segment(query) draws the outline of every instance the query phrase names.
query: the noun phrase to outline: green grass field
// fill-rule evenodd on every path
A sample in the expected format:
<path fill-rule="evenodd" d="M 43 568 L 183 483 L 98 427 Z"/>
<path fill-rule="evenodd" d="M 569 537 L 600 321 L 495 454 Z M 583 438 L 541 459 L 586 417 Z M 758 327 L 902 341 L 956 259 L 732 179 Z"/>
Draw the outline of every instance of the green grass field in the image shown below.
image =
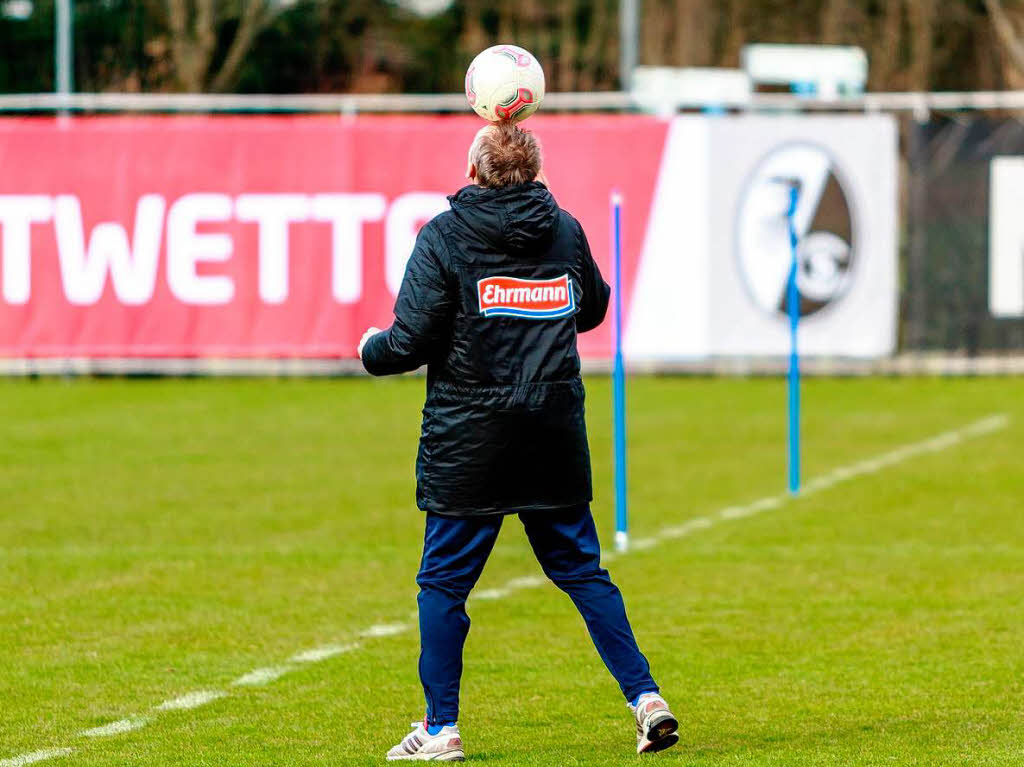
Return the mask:
<path fill-rule="evenodd" d="M 69 748 L 53 765 L 375 765 L 422 712 L 415 631 L 359 638 L 370 625 L 411 624 L 423 521 L 413 502 L 413 463 L 423 380 L 261 381 L 0 381 L 0 762 L 31 752 Z M 641 644 L 682 723 L 682 743 L 651 761 L 694 765 L 1024 765 L 1024 382 L 1016 380 L 812 380 L 805 386 L 805 475 L 809 479 L 1001 413 L 1011 416 L 1007 427 L 916 455 L 759 514 L 722 519 L 719 510 L 781 493 L 785 476 L 783 381 L 640 378 L 630 388 L 632 534 L 641 539 L 702 516 L 714 523 L 610 562 Z M 470 760 L 492 765 L 623 765 L 636 761 L 630 716 L 566 597 L 548 584 L 472 603 L 461 724 Z M 609 381 L 588 381 L 597 518 L 607 544 L 612 532 Z M 479 588 L 495 590 L 513 578 L 540 574 L 517 520 L 510 517 Z M 355 642 L 359 647 L 318 663 L 290 664 L 281 678 L 251 687 L 231 683 L 253 669 L 280 666 L 301 650 Z M 187 710 L 154 711 L 161 702 L 198 691 L 224 691 L 225 697 Z M 125 719 L 145 725 L 129 732 L 90 738 L 80 732 Z"/>

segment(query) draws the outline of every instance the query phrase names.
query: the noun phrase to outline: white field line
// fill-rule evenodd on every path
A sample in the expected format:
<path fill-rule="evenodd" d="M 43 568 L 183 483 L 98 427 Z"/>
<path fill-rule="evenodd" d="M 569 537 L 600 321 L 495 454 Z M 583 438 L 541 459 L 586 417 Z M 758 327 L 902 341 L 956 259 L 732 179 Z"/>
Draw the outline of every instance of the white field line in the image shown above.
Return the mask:
<path fill-rule="evenodd" d="M 303 664 L 316 663 L 344 653 L 352 651 L 358 648 L 358 644 L 353 643 L 344 645 L 334 644 L 327 645 L 297 653 L 290 658 L 290 662 Z"/>
<path fill-rule="evenodd" d="M 474 592 L 472 597 L 476 600 L 498 600 L 510 595 L 511 591 L 506 588 L 493 588 L 489 589 L 480 589 L 479 592 Z"/>
<path fill-rule="evenodd" d="M 74 749 L 66 747 L 37 751 L 6 759 L 0 760 L 0 767 L 21 767 L 39 762 L 44 761 L 71 754 Z"/>
<path fill-rule="evenodd" d="M 866 475 L 875 473 L 923 454 L 939 452 L 959 444 L 966 439 L 985 435 L 1005 428 L 1011 423 L 1007 414 L 996 414 L 980 420 L 959 429 L 948 431 L 931 438 L 899 447 L 891 451 L 834 470 L 803 485 L 798 497 L 805 497 Z M 788 494 L 762 498 L 744 506 L 731 506 L 721 510 L 711 518 L 698 518 L 690 523 L 701 521 L 701 529 L 715 524 L 714 520 L 725 521 L 743 518 L 779 508 L 795 498 Z M 667 537 L 678 537 L 691 531 L 684 532 L 679 528 L 666 528 L 660 535 Z"/>
<path fill-rule="evenodd" d="M 148 724 L 148 719 L 140 717 L 133 717 L 133 718 L 118 720 L 105 725 L 84 730 L 79 733 L 80 736 L 93 738 L 113 736 L 140 729 Z"/>
<path fill-rule="evenodd" d="M 233 686 L 259 686 L 267 684 L 283 676 L 297 667 L 290 665 L 277 666 L 255 669 L 234 680 L 231 684 Z"/>
<path fill-rule="evenodd" d="M 672 539 L 685 536 L 696 530 L 701 530 L 710 527 L 713 523 L 711 519 L 707 517 L 695 517 L 682 524 L 671 526 L 662 529 L 660 536 L 665 539 Z"/>
<path fill-rule="evenodd" d="M 547 579 L 543 577 L 535 575 L 527 576 L 514 578 L 506 583 L 505 588 L 511 591 L 523 589 L 534 588 L 541 586 L 547 583 Z"/>
<path fill-rule="evenodd" d="M 408 624 L 397 623 L 393 624 L 379 624 L 371 626 L 362 631 L 360 636 L 370 638 L 391 636 L 405 632 L 411 627 Z"/>
<path fill-rule="evenodd" d="M 179 697 L 165 701 L 156 706 L 155 711 L 187 710 L 197 708 L 226 696 L 226 692 L 207 690 L 188 693 Z"/>
<path fill-rule="evenodd" d="M 797 498 L 786 495 L 765 497 L 744 505 L 729 506 L 712 515 L 696 517 L 682 523 L 665 527 L 654 536 L 634 540 L 630 551 L 619 553 L 609 551 L 602 555 L 602 562 L 610 562 L 633 551 L 650 549 L 664 541 L 679 538 L 710 527 L 719 522 L 740 519 L 780 508 L 788 502 L 814 494 L 865 475 L 875 473 L 918 456 L 948 449 L 968 439 L 983 436 L 1006 428 L 1010 422 L 1008 414 L 996 414 L 973 423 L 832 471 L 805 484 Z M 233 681 L 232 686 L 254 686 L 269 683 L 296 668 L 296 664 L 313 664 L 358 649 L 359 643 L 326 645 L 297 653 L 284 665 L 253 670 Z M 473 599 L 488 600 L 502 599 L 519 590 L 540 587 L 547 579 L 534 575 L 512 578 L 502 587 L 473 592 Z M 188 694 L 159 704 L 153 711 L 192 709 L 226 696 L 222 691 L 202 691 Z M 144 727 L 149 721 L 144 718 L 131 718 L 78 733 L 88 738 L 115 735 Z M 71 754 L 71 748 L 60 748 L 24 754 L 0 761 L 0 767 L 19 767 Z M 374 624 L 361 631 L 358 636 L 370 638 L 394 636 L 409 631 L 413 625 L 408 623 Z"/>
<path fill-rule="evenodd" d="M 653 537 L 646 537 L 632 540 L 629 545 L 629 548 L 634 551 L 643 551 L 655 547 L 659 542 L 657 538 Z"/>

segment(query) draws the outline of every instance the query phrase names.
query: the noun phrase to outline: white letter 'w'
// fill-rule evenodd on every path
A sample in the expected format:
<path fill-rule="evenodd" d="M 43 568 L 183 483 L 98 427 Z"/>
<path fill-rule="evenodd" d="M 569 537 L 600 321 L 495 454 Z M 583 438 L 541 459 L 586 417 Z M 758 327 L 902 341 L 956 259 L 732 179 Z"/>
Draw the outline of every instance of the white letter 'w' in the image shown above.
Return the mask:
<path fill-rule="evenodd" d="M 86 251 L 81 209 L 78 197 L 60 194 L 55 200 L 54 215 L 60 265 L 65 294 L 71 304 L 88 305 L 96 303 L 102 295 L 109 270 L 115 294 L 122 303 L 132 305 L 144 304 L 153 296 L 166 204 L 162 196 L 151 193 L 140 198 L 137 205 L 133 240 L 130 246 L 125 229 L 119 222 L 98 223 L 92 231 Z"/>

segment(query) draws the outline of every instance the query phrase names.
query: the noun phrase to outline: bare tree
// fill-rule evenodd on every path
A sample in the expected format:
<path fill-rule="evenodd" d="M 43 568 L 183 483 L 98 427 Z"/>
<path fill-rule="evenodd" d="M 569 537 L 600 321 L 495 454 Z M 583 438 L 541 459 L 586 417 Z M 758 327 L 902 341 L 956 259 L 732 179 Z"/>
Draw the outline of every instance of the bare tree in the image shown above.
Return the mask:
<path fill-rule="evenodd" d="M 882 90 L 893 88 L 899 65 L 902 36 L 903 4 L 900 0 L 891 0 L 885 4 L 883 16 L 869 46 L 871 67 L 870 76 L 871 84 L 875 89 Z"/>
<path fill-rule="evenodd" d="M 932 67 L 932 57 L 934 44 L 935 0 L 907 0 L 908 19 L 910 28 L 912 57 L 910 73 L 910 85 L 913 90 L 926 91 L 930 86 Z"/>
<path fill-rule="evenodd" d="M 714 21 L 707 0 L 676 0 L 675 43 L 673 62 L 676 66 L 709 66 L 711 57 L 711 28 Z"/>
<path fill-rule="evenodd" d="M 744 0 L 731 0 L 727 14 L 722 16 L 726 26 L 725 48 L 722 54 L 722 59 L 717 66 L 735 67 L 739 65 L 741 50 L 748 40 L 747 19 L 748 13 Z"/>
<path fill-rule="evenodd" d="M 848 33 L 847 19 L 850 9 L 850 0 L 827 0 L 822 11 L 821 36 L 822 43 L 835 44 L 844 42 L 844 38 Z"/>
<path fill-rule="evenodd" d="M 188 92 L 216 91 L 223 92 L 235 86 L 242 65 L 251 49 L 259 32 L 271 21 L 282 5 L 271 0 L 240 0 L 236 5 L 210 0 L 166 0 L 167 11 L 172 43 L 171 49 L 179 87 Z M 219 24 L 237 18 L 237 27 L 223 61 L 216 72 L 210 72 L 216 50 Z"/>
<path fill-rule="evenodd" d="M 576 66 L 579 47 L 575 24 L 576 0 L 562 0 L 558 11 L 560 15 L 559 46 L 557 77 L 559 89 L 565 91 L 575 90 L 577 86 Z"/>
<path fill-rule="evenodd" d="M 489 42 L 481 21 L 484 9 L 479 1 L 466 3 L 465 20 L 463 25 L 459 44 L 464 56 L 470 59 L 486 47 Z"/>
<path fill-rule="evenodd" d="M 664 31 L 669 25 L 664 17 L 664 9 L 662 0 L 647 0 L 643 5 L 640 21 L 641 47 L 639 63 L 653 66 L 666 64 L 661 58 L 663 49 L 661 42 L 664 35 Z"/>
<path fill-rule="evenodd" d="M 618 6 L 611 7 L 608 0 L 597 0 L 593 7 L 593 14 L 587 39 L 582 51 L 581 69 L 578 87 L 583 90 L 587 90 L 604 87 L 615 87 L 616 81 L 604 75 L 604 70 L 609 66 L 609 62 L 617 61 L 618 53 L 618 40 L 614 23 L 614 14 Z"/>
<path fill-rule="evenodd" d="M 1024 79 L 1024 38 L 1011 16 L 1000 0 L 985 0 L 985 5 L 992 23 L 993 28 L 1002 48 L 1013 67 L 1007 73 L 1007 78 L 1011 83 L 1018 84 Z"/>

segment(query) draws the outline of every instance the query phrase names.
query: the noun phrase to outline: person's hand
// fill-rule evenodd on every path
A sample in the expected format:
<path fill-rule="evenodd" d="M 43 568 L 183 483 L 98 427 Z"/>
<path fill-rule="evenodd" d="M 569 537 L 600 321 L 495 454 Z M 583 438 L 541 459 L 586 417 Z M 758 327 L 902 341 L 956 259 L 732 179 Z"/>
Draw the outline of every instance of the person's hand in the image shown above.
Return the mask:
<path fill-rule="evenodd" d="M 363 335 L 357 347 L 357 354 L 361 360 L 364 347 L 369 339 L 381 331 L 379 328 L 373 327 L 369 327 Z"/>

